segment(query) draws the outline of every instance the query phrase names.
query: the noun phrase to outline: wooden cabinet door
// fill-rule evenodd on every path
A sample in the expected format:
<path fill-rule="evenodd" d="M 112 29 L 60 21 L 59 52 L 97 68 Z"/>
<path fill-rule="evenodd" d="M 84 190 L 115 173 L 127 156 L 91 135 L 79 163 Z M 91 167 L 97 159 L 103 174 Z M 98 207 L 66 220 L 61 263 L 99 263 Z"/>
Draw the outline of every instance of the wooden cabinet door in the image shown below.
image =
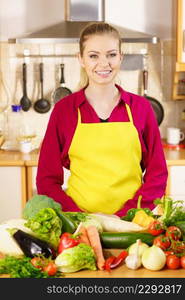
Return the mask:
<path fill-rule="evenodd" d="M 170 196 L 175 200 L 184 200 L 185 202 L 185 166 L 170 166 L 169 169 L 169 183 L 168 188 L 169 186 L 168 192 L 169 196 Z"/>
<path fill-rule="evenodd" d="M 26 201 L 26 186 L 25 167 L 17 166 L 0 166 L 0 222 L 2 222 L 12 218 L 21 218 L 22 216 L 22 210 Z"/>

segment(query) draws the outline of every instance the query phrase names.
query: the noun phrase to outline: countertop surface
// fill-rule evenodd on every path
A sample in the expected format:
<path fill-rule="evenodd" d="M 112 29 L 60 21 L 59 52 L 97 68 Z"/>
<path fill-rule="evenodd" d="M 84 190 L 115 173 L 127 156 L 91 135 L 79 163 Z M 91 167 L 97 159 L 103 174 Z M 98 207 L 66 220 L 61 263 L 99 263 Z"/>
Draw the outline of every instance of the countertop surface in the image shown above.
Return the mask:
<path fill-rule="evenodd" d="M 65 273 L 64 278 L 185 278 L 185 269 L 170 270 L 165 268 L 159 271 L 152 271 L 148 270 L 143 267 L 138 268 L 140 269 L 134 270 L 128 269 L 125 264 L 122 264 L 121 266 L 111 270 L 111 272 L 98 270 L 96 271 L 86 270 L 82 270 L 78 272 L 72 273 Z M 120 253 L 121 249 L 109 249 L 108 251 L 110 254 L 117 255 Z M 0 277 L 9 277 L 6 273 L 5 275 L 1 275 Z M 4 256 L 0 254 L 0 259 Z M 107 249 L 103 251 L 107 252 Z"/>
<path fill-rule="evenodd" d="M 22 153 L 18 151 L 12 151 L 0 150 L 0 166 L 37 166 L 38 162 L 39 152 L 39 150 L 34 150 L 31 152 L 27 154 Z M 170 149 L 164 148 L 165 157 L 167 162 L 168 167 L 169 166 L 174 165 L 184 165 L 185 167 L 185 148 L 181 149 Z"/>

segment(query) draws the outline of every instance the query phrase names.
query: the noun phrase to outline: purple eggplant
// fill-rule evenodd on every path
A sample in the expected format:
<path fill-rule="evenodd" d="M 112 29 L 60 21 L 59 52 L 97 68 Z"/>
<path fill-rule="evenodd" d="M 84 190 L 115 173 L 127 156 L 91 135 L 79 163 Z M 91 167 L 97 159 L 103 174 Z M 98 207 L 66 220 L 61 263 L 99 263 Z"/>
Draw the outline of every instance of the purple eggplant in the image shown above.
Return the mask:
<path fill-rule="evenodd" d="M 50 245 L 46 242 L 39 239 L 21 230 L 17 230 L 13 235 L 14 240 L 15 240 L 25 255 L 26 256 L 33 258 L 35 256 L 43 255 L 44 257 L 49 258 L 47 257 L 55 258 L 55 253 L 54 249 L 50 247 Z"/>

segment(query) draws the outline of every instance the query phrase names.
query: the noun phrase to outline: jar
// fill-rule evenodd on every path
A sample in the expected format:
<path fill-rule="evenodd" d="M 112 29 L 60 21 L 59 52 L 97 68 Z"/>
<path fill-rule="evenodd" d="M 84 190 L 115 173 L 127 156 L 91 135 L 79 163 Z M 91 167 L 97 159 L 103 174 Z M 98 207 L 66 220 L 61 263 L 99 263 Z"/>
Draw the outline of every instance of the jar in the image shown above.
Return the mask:
<path fill-rule="evenodd" d="M 18 141 L 20 133 L 21 127 L 22 129 L 23 116 L 21 108 L 21 105 L 11 105 L 11 109 L 8 114 L 8 129 L 7 138 L 11 145 L 11 147 L 17 149 L 18 147 Z"/>

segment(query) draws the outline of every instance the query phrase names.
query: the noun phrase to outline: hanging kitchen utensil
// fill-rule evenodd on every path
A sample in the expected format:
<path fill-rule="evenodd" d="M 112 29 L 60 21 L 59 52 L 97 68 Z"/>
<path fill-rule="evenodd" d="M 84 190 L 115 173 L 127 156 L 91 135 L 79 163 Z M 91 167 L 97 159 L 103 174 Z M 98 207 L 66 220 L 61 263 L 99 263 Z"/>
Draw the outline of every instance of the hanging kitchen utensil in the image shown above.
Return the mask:
<path fill-rule="evenodd" d="M 150 102 L 154 111 L 157 121 L 159 127 L 162 122 L 164 118 L 164 111 L 163 107 L 160 102 L 156 99 L 150 96 L 148 96 L 148 72 L 147 70 L 143 70 L 143 81 L 144 93 L 144 97 L 148 99 Z"/>
<path fill-rule="evenodd" d="M 59 100 L 72 93 L 70 89 L 66 87 L 65 83 L 64 74 L 64 64 L 60 64 L 61 73 L 60 86 L 61 87 L 59 87 L 53 92 L 52 97 L 54 104 L 58 102 Z"/>
<path fill-rule="evenodd" d="M 40 69 L 39 67 L 40 73 L 40 77 L 41 93 L 41 98 L 37 100 L 34 104 L 34 109 L 39 113 L 45 113 L 49 111 L 51 107 L 51 105 L 49 101 L 50 100 L 45 99 L 43 95 L 43 63 L 40 63 Z"/>
<path fill-rule="evenodd" d="M 32 104 L 30 99 L 28 98 L 27 93 L 27 70 L 26 63 L 23 63 L 23 95 L 20 101 L 20 105 L 21 105 L 23 111 L 28 111 L 30 108 Z"/>

